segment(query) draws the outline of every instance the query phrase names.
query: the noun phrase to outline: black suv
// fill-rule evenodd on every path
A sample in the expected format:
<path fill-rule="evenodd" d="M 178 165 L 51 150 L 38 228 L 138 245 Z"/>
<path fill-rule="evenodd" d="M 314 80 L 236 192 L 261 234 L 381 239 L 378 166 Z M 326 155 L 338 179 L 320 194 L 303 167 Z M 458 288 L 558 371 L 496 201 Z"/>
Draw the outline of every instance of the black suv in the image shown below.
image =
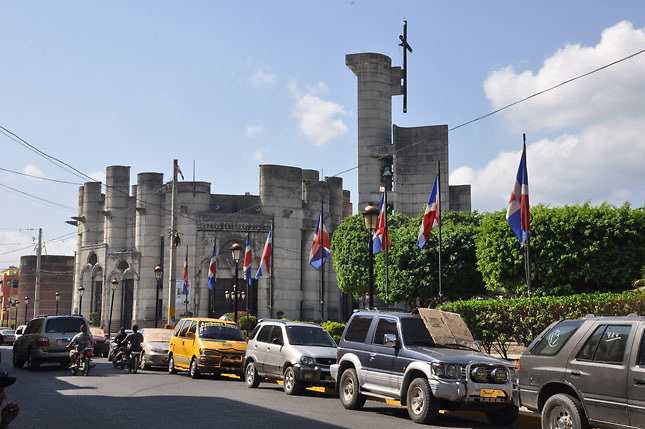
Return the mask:
<path fill-rule="evenodd" d="M 463 321 L 457 314 L 428 309 L 420 309 L 421 314 L 368 311 L 355 312 L 350 319 L 341 338 L 337 364 L 331 365 L 331 373 L 336 382 L 342 404 L 349 409 L 361 409 L 368 397 L 398 400 L 407 407 L 410 418 L 416 423 L 429 423 L 436 419 L 440 409 L 471 409 L 485 411 L 489 420 L 497 426 L 512 425 L 519 411 L 512 398 L 515 369 L 510 363 L 484 354 L 479 351 Z M 464 335 L 453 335 L 457 331 Z"/>
<path fill-rule="evenodd" d="M 79 332 L 81 325 L 85 325 L 89 333 L 89 326 L 84 316 L 38 316 L 30 321 L 23 333 L 13 344 L 13 365 L 17 368 L 22 367 L 26 361 L 29 369 L 34 369 L 44 362 L 56 362 L 67 367 L 69 363 L 69 351 L 65 348 L 73 336 Z"/>
<path fill-rule="evenodd" d="M 598 317 L 588 316 L 580 319 L 555 322 L 544 330 L 530 345 L 520 359 L 518 404 L 534 411 L 542 411 L 542 428 L 566 428 L 575 429 L 593 427 L 630 428 L 645 428 L 645 317 L 633 316 Z"/>

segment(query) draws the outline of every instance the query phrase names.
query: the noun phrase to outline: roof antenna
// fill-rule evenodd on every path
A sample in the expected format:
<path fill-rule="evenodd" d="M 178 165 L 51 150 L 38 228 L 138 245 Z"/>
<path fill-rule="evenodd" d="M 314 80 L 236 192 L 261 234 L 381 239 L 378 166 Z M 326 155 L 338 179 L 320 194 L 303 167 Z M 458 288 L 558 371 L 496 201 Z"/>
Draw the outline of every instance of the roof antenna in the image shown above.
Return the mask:
<path fill-rule="evenodd" d="M 403 69 L 402 73 L 403 87 L 403 113 L 407 113 L 407 52 L 413 53 L 411 46 L 407 43 L 407 21 L 408 20 L 404 19 L 403 24 L 403 35 L 400 35 L 399 38 L 401 42 L 398 46 L 403 46 Z"/>

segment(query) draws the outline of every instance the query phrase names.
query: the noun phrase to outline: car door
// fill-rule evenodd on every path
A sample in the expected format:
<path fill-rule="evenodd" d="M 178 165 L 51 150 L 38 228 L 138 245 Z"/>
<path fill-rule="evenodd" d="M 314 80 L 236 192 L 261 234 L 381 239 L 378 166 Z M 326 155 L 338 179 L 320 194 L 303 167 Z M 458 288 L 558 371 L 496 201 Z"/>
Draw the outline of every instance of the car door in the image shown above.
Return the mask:
<path fill-rule="evenodd" d="M 589 419 L 601 422 L 609 422 L 622 425 L 629 425 L 629 419 L 627 408 L 627 376 L 628 370 L 627 353 L 633 341 L 634 334 L 633 323 L 624 323 L 618 324 L 600 324 L 593 331 L 591 335 L 568 363 L 565 377 L 567 381 L 577 388 L 583 399 Z"/>
<path fill-rule="evenodd" d="M 397 318 L 379 317 L 374 332 L 371 344 L 367 366 L 365 372 L 366 376 L 364 386 L 367 389 L 393 395 L 397 395 L 399 390 L 398 386 L 403 374 L 396 366 L 397 357 L 399 349 L 390 345 L 386 345 L 384 339 L 386 334 L 394 335 L 397 339 L 397 343 L 400 343 L 400 336 L 397 327 Z"/>
<path fill-rule="evenodd" d="M 264 374 L 267 370 L 265 365 L 266 357 L 266 353 L 269 345 L 271 334 L 273 327 L 271 324 L 267 324 L 262 326 L 252 347 L 253 347 L 252 353 L 255 357 L 256 361 L 256 370 Z"/>
<path fill-rule="evenodd" d="M 645 324 L 641 322 L 638 326 L 635 339 L 633 343 L 631 356 L 629 361 L 630 365 L 627 382 L 628 413 L 630 425 L 634 427 L 645 428 Z"/>
<path fill-rule="evenodd" d="M 284 343 L 284 338 L 281 325 L 273 325 L 270 336 L 270 341 L 267 346 L 265 357 L 265 368 L 266 372 L 274 376 L 282 376 L 282 351 Z"/>
<path fill-rule="evenodd" d="M 183 368 L 188 368 L 189 362 L 187 357 L 186 344 L 187 340 L 186 336 L 187 332 L 190 327 L 192 321 L 189 319 L 184 322 L 177 338 L 177 344 L 175 352 L 175 366 Z"/>
<path fill-rule="evenodd" d="M 351 343 L 343 346 L 345 348 L 351 349 L 351 351 L 359 360 L 361 367 L 357 368 L 359 380 L 363 384 L 366 378 L 366 369 L 369 364 L 370 351 L 371 345 L 367 343 L 370 330 L 374 317 L 365 315 L 355 315 L 351 320 L 344 334 L 343 341 Z"/>

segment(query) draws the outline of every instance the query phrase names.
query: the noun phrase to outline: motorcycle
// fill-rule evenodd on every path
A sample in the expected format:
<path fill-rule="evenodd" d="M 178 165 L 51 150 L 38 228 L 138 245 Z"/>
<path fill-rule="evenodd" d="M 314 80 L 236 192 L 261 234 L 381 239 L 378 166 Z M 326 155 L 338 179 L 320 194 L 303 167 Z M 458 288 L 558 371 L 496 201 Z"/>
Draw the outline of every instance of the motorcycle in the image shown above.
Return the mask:
<path fill-rule="evenodd" d="M 136 374 L 139 368 L 140 364 L 141 355 L 141 351 L 130 351 L 130 357 L 128 361 L 128 372 L 130 372 L 134 374 Z"/>
<path fill-rule="evenodd" d="M 114 368 L 121 368 L 121 369 L 125 368 L 128 358 L 127 354 L 127 350 L 125 346 L 119 346 L 116 351 L 112 361 Z"/>
<path fill-rule="evenodd" d="M 76 353 L 73 358 L 72 365 L 70 368 L 71 375 L 75 375 L 80 372 L 81 374 L 85 376 L 89 375 L 89 369 L 94 366 L 91 363 L 91 359 L 93 356 L 93 348 L 90 347 Z"/>

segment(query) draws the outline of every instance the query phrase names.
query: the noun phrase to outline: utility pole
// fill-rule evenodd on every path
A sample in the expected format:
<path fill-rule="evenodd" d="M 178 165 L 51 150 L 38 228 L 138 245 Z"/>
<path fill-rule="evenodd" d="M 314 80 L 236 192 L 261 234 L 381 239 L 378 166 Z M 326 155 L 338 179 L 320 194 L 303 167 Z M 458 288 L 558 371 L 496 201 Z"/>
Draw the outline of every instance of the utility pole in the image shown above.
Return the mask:
<path fill-rule="evenodd" d="M 176 254 L 175 250 L 176 244 L 175 242 L 177 231 L 176 201 L 177 197 L 177 180 L 178 162 L 175 158 L 173 161 L 173 178 L 172 185 L 171 208 L 170 243 L 169 256 L 169 283 L 168 294 L 167 317 L 167 324 L 174 324 L 175 314 L 175 305 L 176 271 Z"/>
<path fill-rule="evenodd" d="M 34 307 L 33 305 L 34 317 L 38 316 L 39 309 L 39 298 L 40 290 L 41 268 L 42 241 L 42 228 L 39 228 L 38 243 L 37 251 L 36 268 L 35 288 L 34 299 Z"/>

